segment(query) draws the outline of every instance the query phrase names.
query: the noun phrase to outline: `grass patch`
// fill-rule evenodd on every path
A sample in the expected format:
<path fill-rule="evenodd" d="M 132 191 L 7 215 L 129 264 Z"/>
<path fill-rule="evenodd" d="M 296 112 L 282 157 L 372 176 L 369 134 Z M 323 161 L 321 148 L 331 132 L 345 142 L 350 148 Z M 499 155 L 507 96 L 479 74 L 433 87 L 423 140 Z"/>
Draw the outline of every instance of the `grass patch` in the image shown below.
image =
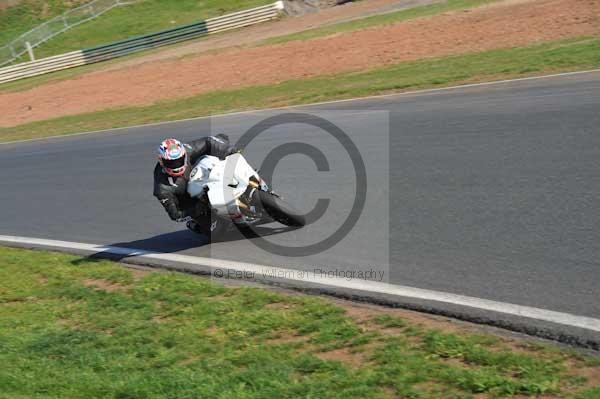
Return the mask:
<path fill-rule="evenodd" d="M 39 46 L 34 50 L 36 58 L 40 58 L 109 43 L 114 41 L 158 31 L 240 10 L 267 4 L 272 0 L 230 0 L 226 1 L 218 0 L 179 0 L 175 1 L 153 0 L 142 0 L 138 3 L 120 7 L 116 7 L 96 19 L 77 26 Z M 23 21 L 37 21 L 32 16 L 37 15 L 44 2 L 25 1 L 25 3 L 9 8 L 5 15 L 0 16 L 3 43 L 15 38 L 17 32 L 22 33 L 29 29 L 22 29 L 21 26 L 33 27 L 31 23 L 25 26 Z M 65 6 L 53 8 L 52 16 L 60 14 L 59 10 L 64 10 Z M 53 3 L 69 3 L 64 0 Z"/>
<path fill-rule="evenodd" d="M 477 7 L 494 2 L 499 0 L 448 0 L 436 4 L 426 5 L 369 17 L 357 19 L 351 21 L 333 24 L 322 27 L 310 29 L 300 32 L 268 39 L 260 43 L 260 45 L 278 44 L 298 40 L 306 40 L 315 38 L 328 36 L 344 32 L 355 31 L 377 26 L 393 24 L 399 22 L 420 17 L 430 16 L 446 12 Z"/>
<path fill-rule="evenodd" d="M 406 327 L 406 323 L 403 319 L 386 314 L 382 314 L 374 318 L 374 321 L 378 324 L 385 328 L 402 328 Z"/>
<path fill-rule="evenodd" d="M 575 396 L 575 399 L 595 399 L 600 398 L 600 387 L 595 387 L 597 388 L 592 388 L 583 392 L 580 393 Z"/>
<path fill-rule="evenodd" d="M 392 396 L 421 399 L 454 398 L 471 398 L 480 393 L 495 397 L 548 394 L 558 397 L 586 399 L 597 398 L 599 381 L 589 381 L 577 374 L 578 369 L 591 361 L 586 356 L 556 349 L 512 352 L 506 338 L 465 332 L 455 333 L 428 328 L 415 322 L 371 308 L 368 317 L 352 318 L 351 305 L 337 305 L 323 298 L 300 295 L 288 295 L 263 289 L 244 287 L 226 287 L 207 279 L 173 273 L 131 271 L 114 263 L 55 253 L 4 248 L 0 247 L 0 365 L 0 398 L 54 398 L 77 397 L 154 398 L 234 397 L 239 398 L 384 398 Z M 391 324 L 395 327 L 410 327 L 412 334 L 397 331 L 390 337 L 381 328 Z"/>
<path fill-rule="evenodd" d="M 163 102 L 151 106 L 120 108 L 35 122 L 8 128 L 0 128 L 0 142 L 34 138 L 127 126 L 243 110 L 292 105 L 306 104 L 321 101 L 364 96 L 465 83 L 533 75 L 543 73 L 595 68 L 600 66 L 600 38 L 586 38 L 576 40 L 562 41 L 527 47 L 497 50 L 443 58 L 401 63 L 368 71 L 324 76 L 288 81 L 273 85 L 251 87 L 228 91 L 218 91 L 187 98 Z"/>
<path fill-rule="evenodd" d="M 0 46 L 4 45 L 24 33 L 38 25 L 71 9 L 90 1 L 92 0 L 50 0 L 46 1 L 30 0 L 23 0 L 15 5 L 0 9 Z"/>

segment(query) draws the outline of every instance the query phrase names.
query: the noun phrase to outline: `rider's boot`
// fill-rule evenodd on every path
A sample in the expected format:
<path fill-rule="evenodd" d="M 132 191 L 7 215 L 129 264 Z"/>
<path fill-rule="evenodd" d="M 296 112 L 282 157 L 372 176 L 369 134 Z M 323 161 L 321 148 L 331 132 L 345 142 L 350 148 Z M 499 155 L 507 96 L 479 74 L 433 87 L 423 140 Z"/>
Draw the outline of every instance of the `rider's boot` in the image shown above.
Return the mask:
<path fill-rule="evenodd" d="M 224 231 L 226 227 L 223 220 L 219 218 L 215 217 L 211 218 L 208 214 L 207 216 L 197 220 L 191 220 L 186 223 L 186 227 L 193 232 L 199 234 L 205 235 L 210 239 L 214 238 Z"/>
<path fill-rule="evenodd" d="M 200 224 L 193 220 L 189 220 L 191 221 L 186 222 L 186 227 L 193 232 L 199 234 L 204 234 L 204 232 L 202 228 L 201 230 Z"/>

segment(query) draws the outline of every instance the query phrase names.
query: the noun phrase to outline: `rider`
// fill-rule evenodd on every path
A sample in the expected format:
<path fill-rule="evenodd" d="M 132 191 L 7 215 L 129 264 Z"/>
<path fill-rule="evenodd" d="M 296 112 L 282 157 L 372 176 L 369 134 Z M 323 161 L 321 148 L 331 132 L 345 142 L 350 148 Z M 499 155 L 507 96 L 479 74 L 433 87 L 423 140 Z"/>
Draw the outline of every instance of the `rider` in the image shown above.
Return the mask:
<path fill-rule="evenodd" d="M 191 170 L 190 165 L 195 165 L 201 156 L 208 155 L 216 156 L 222 159 L 228 155 L 236 151 L 230 143 L 227 135 L 223 134 L 195 140 L 187 144 L 173 138 L 169 138 L 162 141 L 158 149 L 158 162 L 154 170 L 154 195 L 163 206 L 172 220 L 179 222 L 186 222 L 186 226 L 191 230 L 197 233 L 210 234 L 211 228 L 211 213 L 206 194 L 201 200 L 193 200 L 187 192 L 187 184 Z"/>

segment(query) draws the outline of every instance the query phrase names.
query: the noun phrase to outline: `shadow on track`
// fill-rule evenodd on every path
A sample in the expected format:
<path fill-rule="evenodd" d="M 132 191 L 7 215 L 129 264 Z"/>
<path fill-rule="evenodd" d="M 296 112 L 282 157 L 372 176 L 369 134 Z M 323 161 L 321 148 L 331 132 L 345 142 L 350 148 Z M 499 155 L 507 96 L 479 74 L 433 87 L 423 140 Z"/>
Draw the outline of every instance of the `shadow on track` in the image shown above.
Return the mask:
<path fill-rule="evenodd" d="M 209 256 L 209 245 L 211 242 L 207 236 L 194 233 L 188 230 L 182 230 L 158 235 L 144 239 L 127 242 L 122 242 L 106 245 L 109 247 L 117 247 L 125 249 L 124 253 L 118 254 L 108 251 L 102 251 L 89 255 L 84 258 L 71 262 L 75 265 L 83 264 L 91 260 L 110 259 L 116 261 L 120 261 L 126 258 L 138 255 L 140 250 L 155 253 L 174 253 L 194 248 L 208 247 L 206 256 Z M 282 233 L 297 229 L 293 227 L 274 227 L 256 226 L 248 233 L 252 238 L 259 237 L 263 237 Z M 212 243 L 217 243 L 243 240 L 247 238 L 240 232 L 236 230 L 224 233 L 221 237 L 212 240 Z"/>

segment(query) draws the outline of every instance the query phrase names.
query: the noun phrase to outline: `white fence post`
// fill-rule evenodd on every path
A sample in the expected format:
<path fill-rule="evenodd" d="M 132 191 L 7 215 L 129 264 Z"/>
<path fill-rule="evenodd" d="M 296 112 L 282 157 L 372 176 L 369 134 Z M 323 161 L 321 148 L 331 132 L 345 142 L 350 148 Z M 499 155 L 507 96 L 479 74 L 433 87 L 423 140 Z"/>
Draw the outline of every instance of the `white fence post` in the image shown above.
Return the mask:
<path fill-rule="evenodd" d="M 25 45 L 31 61 L 35 61 L 35 58 L 32 47 L 29 41 L 25 42 Z"/>

